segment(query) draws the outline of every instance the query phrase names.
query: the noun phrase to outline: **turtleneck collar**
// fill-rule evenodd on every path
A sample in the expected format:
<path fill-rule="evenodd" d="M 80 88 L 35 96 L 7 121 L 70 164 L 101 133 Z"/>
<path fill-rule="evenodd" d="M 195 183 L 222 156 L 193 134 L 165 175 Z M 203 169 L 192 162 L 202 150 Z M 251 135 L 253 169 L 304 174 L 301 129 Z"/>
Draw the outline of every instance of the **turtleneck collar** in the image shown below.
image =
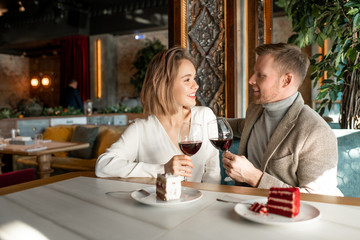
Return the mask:
<path fill-rule="evenodd" d="M 299 93 L 300 92 L 296 92 L 296 93 L 289 97 L 280 101 L 269 103 L 267 103 L 262 105 L 263 107 L 269 114 L 279 112 L 279 111 L 283 111 L 291 106 L 297 97 Z"/>

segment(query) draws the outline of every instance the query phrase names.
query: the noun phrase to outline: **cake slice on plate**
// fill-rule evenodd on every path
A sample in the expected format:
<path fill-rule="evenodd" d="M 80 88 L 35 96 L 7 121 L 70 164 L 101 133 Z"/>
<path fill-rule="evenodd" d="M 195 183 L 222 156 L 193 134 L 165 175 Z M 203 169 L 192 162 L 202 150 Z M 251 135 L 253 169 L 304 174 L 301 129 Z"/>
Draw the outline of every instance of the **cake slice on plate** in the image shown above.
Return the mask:
<path fill-rule="evenodd" d="M 297 216 L 299 214 L 300 208 L 300 193 L 299 189 L 295 187 L 290 187 L 292 188 L 270 188 L 270 190 L 268 198 L 267 207 L 268 213 L 273 213 L 292 218 Z"/>
<path fill-rule="evenodd" d="M 157 175 L 156 186 L 156 194 L 158 198 L 164 201 L 175 200 L 180 198 L 181 194 L 181 180 L 182 180 L 181 176 L 174 175 L 170 174 L 159 174 Z"/>

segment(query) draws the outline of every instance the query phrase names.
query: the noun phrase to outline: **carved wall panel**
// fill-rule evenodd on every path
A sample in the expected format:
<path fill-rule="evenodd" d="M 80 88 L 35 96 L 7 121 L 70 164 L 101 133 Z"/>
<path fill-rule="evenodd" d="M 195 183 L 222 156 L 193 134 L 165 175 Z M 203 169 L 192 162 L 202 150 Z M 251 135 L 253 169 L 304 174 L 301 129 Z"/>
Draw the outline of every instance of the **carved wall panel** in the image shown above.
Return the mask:
<path fill-rule="evenodd" d="M 224 0 L 187 0 L 187 27 L 187 47 L 192 56 L 195 58 L 197 71 L 197 79 L 199 86 L 197 94 L 198 101 L 204 106 L 208 106 L 213 109 L 216 115 L 221 116 L 225 116 L 225 99 L 224 95 L 225 79 L 225 73 L 224 68 L 225 60 L 225 41 L 224 36 L 225 32 L 224 15 Z"/>
<path fill-rule="evenodd" d="M 264 24 L 264 1 L 262 0 L 257 0 L 257 12 L 258 20 L 257 18 L 258 34 L 258 45 L 264 44 L 265 43 L 264 34 L 265 29 L 263 28 L 265 27 Z"/>

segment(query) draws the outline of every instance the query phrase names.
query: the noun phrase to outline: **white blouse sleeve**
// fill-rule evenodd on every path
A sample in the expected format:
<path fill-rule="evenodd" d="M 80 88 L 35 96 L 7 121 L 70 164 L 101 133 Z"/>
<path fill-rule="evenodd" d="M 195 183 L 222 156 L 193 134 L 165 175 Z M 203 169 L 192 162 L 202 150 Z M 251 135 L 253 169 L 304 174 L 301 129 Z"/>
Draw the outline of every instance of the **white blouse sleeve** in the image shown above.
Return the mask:
<path fill-rule="evenodd" d="M 162 164 L 140 162 L 137 160 L 139 149 L 139 141 L 140 135 L 136 123 L 133 123 L 127 128 L 121 136 L 119 140 L 112 145 L 106 152 L 99 156 L 97 160 L 95 172 L 97 177 L 121 177 L 125 178 L 130 177 L 156 177 L 158 173 L 164 173 L 164 165 Z"/>

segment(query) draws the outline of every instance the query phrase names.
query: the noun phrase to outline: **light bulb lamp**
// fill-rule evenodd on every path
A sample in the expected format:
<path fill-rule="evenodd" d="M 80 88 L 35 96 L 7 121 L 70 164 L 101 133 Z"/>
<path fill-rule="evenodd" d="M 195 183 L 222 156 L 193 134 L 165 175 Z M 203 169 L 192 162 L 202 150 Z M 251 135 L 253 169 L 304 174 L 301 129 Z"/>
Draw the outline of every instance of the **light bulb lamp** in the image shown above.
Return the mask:
<path fill-rule="evenodd" d="M 41 85 L 46 88 L 48 88 L 51 84 L 51 78 L 47 76 L 44 76 L 41 80 Z"/>
<path fill-rule="evenodd" d="M 38 77 L 32 77 L 30 81 L 30 85 L 34 88 L 38 88 L 40 86 L 40 82 Z"/>

